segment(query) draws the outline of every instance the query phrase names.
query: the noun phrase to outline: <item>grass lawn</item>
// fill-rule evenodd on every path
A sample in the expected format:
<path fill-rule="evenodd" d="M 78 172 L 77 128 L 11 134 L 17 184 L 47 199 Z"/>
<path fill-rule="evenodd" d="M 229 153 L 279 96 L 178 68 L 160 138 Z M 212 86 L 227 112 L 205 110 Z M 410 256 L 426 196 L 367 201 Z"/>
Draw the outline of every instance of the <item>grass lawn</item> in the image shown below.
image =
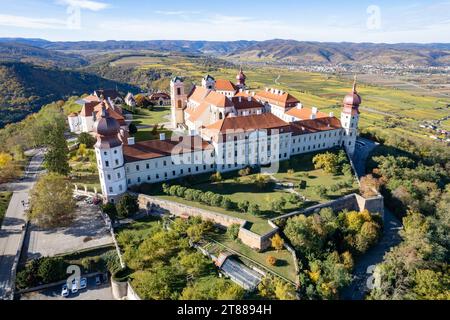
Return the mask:
<path fill-rule="evenodd" d="M 295 282 L 296 276 L 293 258 L 291 254 L 285 249 L 280 251 L 273 250 L 269 250 L 265 252 L 260 253 L 237 241 L 232 240 L 227 237 L 222 231 L 221 233 L 217 233 L 211 238 L 214 240 L 229 248 L 238 252 L 243 255 L 243 256 L 255 261 L 264 266 L 270 270 L 290 280 Z M 268 256 L 272 256 L 276 258 L 278 262 L 276 266 L 272 266 L 266 262 Z M 217 249 L 220 251 L 220 248 Z M 242 260 L 245 262 L 245 259 Z"/>
<path fill-rule="evenodd" d="M 10 200 L 12 196 L 12 192 L 6 191 L 4 192 L 0 192 L 0 227 L 1 225 L 4 217 L 9 204 Z"/>
<path fill-rule="evenodd" d="M 276 190 L 274 184 L 270 184 L 263 189 L 259 189 L 254 182 L 256 174 L 243 177 L 239 177 L 237 172 L 223 174 L 224 180 L 220 182 L 208 182 L 208 176 L 197 177 L 198 183 L 193 183 L 191 188 L 206 192 L 210 191 L 227 197 L 236 203 L 242 202 L 246 200 L 253 204 L 259 205 L 261 212 L 261 216 L 256 216 L 236 211 L 228 210 L 217 207 L 213 207 L 193 201 L 189 201 L 179 197 L 167 195 L 154 188 L 154 195 L 167 200 L 176 202 L 203 209 L 221 213 L 246 220 L 250 222 L 250 230 L 261 235 L 267 233 L 272 229 L 266 220 L 276 217 L 281 213 L 271 211 L 271 203 L 282 198 L 288 199 L 291 193 L 284 190 Z M 356 180 L 351 188 L 342 189 L 335 192 L 328 192 L 326 197 L 319 197 L 315 192 L 315 186 L 321 186 L 328 187 L 349 179 L 350 178 L 342 175 L 336 176 L 327 173 L 321 169 L 315 170 L 311 159 L 318 153 L 312 153 L 294 157 L 288 161 L 280 162 L 280 171 L 273 176 L 281 182 L 290 182 L 294 184 L 295 190 L 311 201 L 307 202 L 301 202 L 294 204 L 288 202 L 282 211 L 281 214 L 303 209 L 312 205 L 319 203 L 323 203 L 358 190 Z M 300 190 L 297 186 L 301 180 L 305 180 L 307 184 L 306 189 Z M 286 173 L 292 168 L 295 172 L 291 174 Z"/>
<path fill-rule="evenodd" d="M 177 197 L 165 195 L 157 195 L 159 198 L 183 204 L 202 209 L 216 212 L 235 217 L 243 219 L 249 221 L 251 225 L 250 228 L 251 231 L 261 235 L 266 233 L 272 230 L 272 227 L 268 223 L 266 218 L 254 216 L 246 213 L 242 213 L 233 211 L 229 211 L 222 208 L 216 207 L 212 207 L 196 202 L 187 200 Z"/>
<path fill-rule="evenodd" d="M 342 189 L 336 192 L 328 192 L 326 197 L 321 197 L 314 191 L 314 187 L 320 186 L 329 187 L 338 183 L 348 180 L 349 178 L 343 175 L 334 175 L 326 172 L 322 169 L 315 169 L 312 160 L 315 155 L 325 152 L 310 153 L 293 157 L 291 159 L 280 164 L 280 169 L 278 173 L 274 175 L 277 180 L 288 183 L 294 183 L 297 191 L 308 199 L 315 202 L 323 203 L 358 190 L 358 185 L 354 180 L 352 188 Z M 306 181 L 306 188 L 301 190 L 297 186 L 301 180 Z M 293 174 L 287 173 L 290 169 L 294 170 Z"/>
<path fill-rule="evenodd" d="M 118 235 L 122 232 L 127 231 L 131 231 L 136 234 L 140 237 L 145 238 L 151 235 L 152 231 L 151 232 L 152 227 L 159 225 L 161 221 L 162 220 L 157 217 L 149 216 L 144 218 L 127 225 L 122 226 L 115 228 L 116 234 L 117 235 Z M 122 248 L 124 244 L 125 243 L 120 243 L 120 238 L 118 238 L 119 244 Z"/>
<path fill-rule="evenodd" d="M 134 135 L 136 139 L 136 142 L 157 139 L 159 139 L 159 133 L 166 133 L 166 138 L 170 138 L 171 134 L 170 130 L 162 129 L 164 130 L 158 130 L 158 134 L 152 134 L 152 129 L 155 124 L 161 126 L 162 124 L 170 121 L 167 117 L 170 113 L 170 106 L 155 106 L 154 110 L 150 110 L 139 108 L 137 114 L 133 114 L 133 123 L 137 126 L 144 126 L 144 128 L 138 128 L 138 132 Z"/>

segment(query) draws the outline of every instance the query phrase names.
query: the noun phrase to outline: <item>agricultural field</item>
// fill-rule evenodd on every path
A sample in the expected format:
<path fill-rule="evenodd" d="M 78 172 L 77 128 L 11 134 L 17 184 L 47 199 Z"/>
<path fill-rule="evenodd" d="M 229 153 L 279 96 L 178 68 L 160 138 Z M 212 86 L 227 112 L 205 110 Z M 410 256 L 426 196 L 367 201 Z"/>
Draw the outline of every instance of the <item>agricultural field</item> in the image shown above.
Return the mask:
<path fill-rule="evenodd" d="M 438 84 L 443 78 L 439 76 L 434 76 L 431 83 L 421 84 L 419 79 L 400 78 L 379 80 L 378 75 L 361 75 L 362 80 L 358 84 L 358 92 L 362 95 L 361 118 L 360 125 L 361 129 L 380 128 L 400 134 L 407 133 L 417 137 L 425 138 L 430 134 L 420 129 L 419 125 L 420 121 L 441 119 L 449 113 L 447 106 L 450 100 L 447 94 L 446 88 Z M 248 77 L 247 84 L 250 90 L 259 90 L 268 87 L 276 87 L 289 92 L 299 99 L 307 107 L 317 107 L 324 112 L 332 112 L 339 117 L 343 98 L 351 89 L 353 80 L 347 75 L 334 75 L 305 72 L 285 68 L 244 66 L 245 72 Z M 134 65 L 137 70 L 153 70 L 162 74 L 170 75 L 153 82 L 156 89 L 169 90 L 169 81 L 171 76 L 178 75 L 185 77 L 187 92 L 193 83 L 199 84 L 203 76 L 208 73 L 217 78 L 222 78 L 234 80 L 239 66 L 222 66 L 216 62 L 212 63 L 205 58 L 195 57 L 162 55 L 149 57 L 125 57 L 112 63 L 117 64 Z"/>

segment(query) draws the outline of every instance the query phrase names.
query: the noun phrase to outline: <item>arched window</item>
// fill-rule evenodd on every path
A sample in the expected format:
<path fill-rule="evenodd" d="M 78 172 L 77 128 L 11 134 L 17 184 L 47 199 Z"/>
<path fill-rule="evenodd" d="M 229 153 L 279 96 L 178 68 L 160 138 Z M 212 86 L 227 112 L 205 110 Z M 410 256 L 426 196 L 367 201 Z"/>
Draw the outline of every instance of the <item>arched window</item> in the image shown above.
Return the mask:
<path fill-rule="evenodd" d="M 223 114 L 221 111 L 219 114 L 219 119 L 222 120 L 223 118 Z"/>

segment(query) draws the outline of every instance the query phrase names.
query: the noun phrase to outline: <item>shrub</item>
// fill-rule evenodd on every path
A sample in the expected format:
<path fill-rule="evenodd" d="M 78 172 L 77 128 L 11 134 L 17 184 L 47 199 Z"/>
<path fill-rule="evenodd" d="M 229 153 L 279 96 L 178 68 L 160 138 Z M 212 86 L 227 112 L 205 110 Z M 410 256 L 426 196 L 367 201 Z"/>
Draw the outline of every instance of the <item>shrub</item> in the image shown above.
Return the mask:
<path fill-rule="evenodd" d="M 118 216 L 122 218 L 126 218 L 135 214 L 138 212 L 139 208 L 137 197 L 129 194 L 125 194 L 119 201 L 116 207 L 117 209 Z"/>
<path fill-rule="evenodd" d="M 234 240 L 238 239 L 239 232 L 240 228 L 240 225 L 238 224 L 233 224 L 227 228 L 227 232 L 226 233 L 229 239 Z"/>
<path fill-rule="evenodd" d="M 276 265 L 278 261 L 277 258 L 276 258 L 273 256 L 268 256 L 266 259 L 266 261 L 269 265 L 274 266 Z"/>
<path fill-rule="evenodd" d="M 224 209 L 229 210 L 233 209 L 234 208 L 234 204 L 229 198 L 225 197 L 224 197 L 222 201 L 221 207 Z"/>
<path fill-rule="evenodd" d="M 256 204 L 251 204 L 248 209 L 248 213 L 253 215 L 258 216 L 261 214 L 260 209 L 260 207 Z"/>
<path fill-rule="evenodd" d="M 238 209 L 244 213 L 246 213 L 248 210 L 250 205 L 249 201 L 245 200 L 247 201 L 239 202 L 238 205 Z"/>
<path fill-rule="evenodd" d="M 303 189 L 302 190 L 306 189 L 307 185 L 307 181 L 303 180 L 301 180 L 298 185 L 299 189 Z"/>
<path fill-rule="evenodd" d="M 96 142 L 96 139 L 88 133 L 84 132 L 79 135 L 77 140 L 78 144 L 82 144 L 86 146 L 88 148 L 93 148 Z"/>
<path fill-rule="evenodd" d="M 62 258 L 58 257 L 54 258 L 46 257 L 40 260 L 38 271 L 38 275 L 42 282 L 46 283 L 50 283 L 58 281 L 66 277 L 66 269 L 67 265 Z"/>
<path fill-rule="evenodd" d="M 239 174 L 238 172 L 239 176 L 243 177 L 246 176 L 247 176 L 251 174 L 251 169 L 250 167 L 246 167 L 246 168 L 239 170 Z"/>

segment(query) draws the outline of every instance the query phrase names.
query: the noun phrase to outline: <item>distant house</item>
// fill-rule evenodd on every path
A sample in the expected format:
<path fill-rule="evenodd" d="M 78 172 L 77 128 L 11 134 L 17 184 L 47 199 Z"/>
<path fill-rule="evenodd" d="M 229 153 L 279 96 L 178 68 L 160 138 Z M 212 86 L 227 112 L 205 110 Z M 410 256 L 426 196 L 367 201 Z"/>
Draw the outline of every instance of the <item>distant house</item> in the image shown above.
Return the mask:
<path fill-rule="evenodd" d="M 136 102 L 135 98 L 133 94 L 129 92 L 126 96 L 125 99 L 125 104 L 130 107 L 134 108 L 136 106 Z"/>
<path fill-rule="evenodd" d="M 156 106 L 170 106 L 171 104 L 171 97 L 167 93 L 161 92 L 157 92 L 159 93 L 154 93 L 149 96 L 149 100 Z"/>
<path fill-rule="evenodd" d="M 120 105 L 124 103 L 124 99 L 118 91 L 113 89 L 102 89 L 94 91 L 93 95 L 99 99 L 103 98 L 111 103 L 116 105 Z"/>

